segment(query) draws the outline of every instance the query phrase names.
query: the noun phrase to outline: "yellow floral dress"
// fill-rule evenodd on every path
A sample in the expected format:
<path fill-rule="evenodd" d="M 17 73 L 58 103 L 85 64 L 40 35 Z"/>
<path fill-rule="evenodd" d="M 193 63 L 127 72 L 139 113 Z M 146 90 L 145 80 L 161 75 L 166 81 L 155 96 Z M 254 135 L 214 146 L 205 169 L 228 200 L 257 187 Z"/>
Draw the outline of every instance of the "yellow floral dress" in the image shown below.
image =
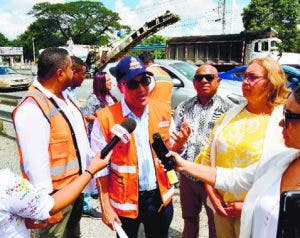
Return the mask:
<path fill-rule="evenodd" d="M 242 168 L 259 161 L 263 148 L 264 138 L 268 122 L 270 116 L 263 114 L 254 114 L 249 112 L 245 109 L 244 109 L 228 123 L 219 134 L 216 140 L 216 167 L 233 168 L 237 167 Z M 246 195 L 245 192 L 235 194 L 217 190 L 223 197 L 224 202 L 243 201 Z M 195 162 L 209 165 L 210 163 L 209 157 L 210 149 L 210 143 L 206 146 L 205 146 L 196 159 Z M 214 128 L 218 127 L 224 117 L 224 115 L 218 119 Z M 213 137 L 215 128 L 211 135 L 211 140 Z"/>

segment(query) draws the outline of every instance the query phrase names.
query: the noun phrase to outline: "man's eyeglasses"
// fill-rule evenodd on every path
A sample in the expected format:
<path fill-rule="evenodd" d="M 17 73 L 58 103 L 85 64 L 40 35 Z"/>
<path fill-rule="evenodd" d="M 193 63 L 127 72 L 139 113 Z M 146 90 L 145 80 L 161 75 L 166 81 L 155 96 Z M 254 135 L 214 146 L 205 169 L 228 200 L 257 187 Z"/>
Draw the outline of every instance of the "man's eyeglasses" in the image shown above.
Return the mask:
<path fill-rule="evenodd" d="M 291 112 L 285 109 L 283 109 L 283 122 L 285 127 L 287 127 L 289 119 L 290 120 L 300 120 L 300 114 L 294 113 Z"/>
<path fill-rule="evenodd" d="M 150 77 L 146 75 L 144 75 L 141 79 L 140 81 L 134 80 L 134 79 L 127 81 L 122 82 L 122 84 L 126 85 L 127 88 L 131 90 L 137 89 L 141 83 L 142 86 L 149 86 L 151 82 L 151 77 Z"/>
<path fill-rule="evenodd" d="M 215 75 L 213 74 L 198 74 L 197 76 L 197 73 L 194 77 L 194 80 L 199 81 L 199 82 L 203 80 L 204 77 L 207 81 L 211 82 L 209 81 L 212 81 L 215 77 Z"/>

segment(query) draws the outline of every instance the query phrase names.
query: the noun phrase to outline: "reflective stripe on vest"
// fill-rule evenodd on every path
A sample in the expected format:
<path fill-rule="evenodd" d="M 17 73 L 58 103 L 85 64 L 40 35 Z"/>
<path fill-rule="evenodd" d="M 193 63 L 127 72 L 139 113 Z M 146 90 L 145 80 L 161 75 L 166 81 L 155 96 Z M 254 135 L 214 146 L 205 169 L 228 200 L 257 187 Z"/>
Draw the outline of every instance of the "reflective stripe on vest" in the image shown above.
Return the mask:
<path fill-rule="evenodd" d="M 138 210 L 138 206 L 136 204 L 124 203 L 125 204 L 119 203 L 117 202 L 111 199 L 110 198 L 110 202 L 112 206 L 120 210 L 129 211 L 134 211 L 132 210 L 136 211 Z"/>
<path fill-rule="evenodd" d="M 161 76 L 156 76 L 155 79 L 156 84 L 158 82 L 164 82 L 168 84 L 169 85 L 173 86 L 172 82 L 169 77 Z"/>
<path fill-rule="evenodd" d="M 127 166 L 123 165 L 121 166 L 114 164 L 116 163 L 111 162 L 110 167 L 115 170 L 119 172 L 120 173 L 136 173 L 137 171 L 136 166 Z"/>
<path fill-rule="evenodd" d="M 147 66 L 147 70 L 153 73 L 155 78 L 155 81 L 157 81 L 157 79 L 164 79 L 164 80 L 169 82 L 172 83 L 172 79 L 168 72 L 165 71 L 161 66 L 156 64 L 153 64 L 148 67 Z"/>
<path fill-rule="evenodd" d="M 59 176 L 65 173 L 66 170 L 72 170 L 78 168 L 78 161 L 76 160 L 70 160 L 72 161 L 68 161 L 65 165 L 62 166 L 52 167 L 50 169 L 51 176 Z"/>
<path fill-rule="evenodd" d="M 41 93 L 42 92 L 36 91 L 28 91 L 24 97 L 22 98 L 25 99 L 29 97 L 34 97 L 32 98 L 38 97 L 43 103 L 48 104 L 48 103 L 46 99 Z M 49 111 L 47 114 L 43 109 L 42 111 L 49 123 L 50 123 L 50 118 L 55 115 L 60 113 L 59 112 L 55 107 L 54 107 L 52 106 L 48 108 L 49 110 Z"/>
<path fill-rule="evenodd" d="M 169 200 L 170 200 L 173 195 L 174 195 L 175 191 L 173 185 L 168 191 L 167 193 L 163 194 L 162 198 L 163 202 L 164 203 Z"/>

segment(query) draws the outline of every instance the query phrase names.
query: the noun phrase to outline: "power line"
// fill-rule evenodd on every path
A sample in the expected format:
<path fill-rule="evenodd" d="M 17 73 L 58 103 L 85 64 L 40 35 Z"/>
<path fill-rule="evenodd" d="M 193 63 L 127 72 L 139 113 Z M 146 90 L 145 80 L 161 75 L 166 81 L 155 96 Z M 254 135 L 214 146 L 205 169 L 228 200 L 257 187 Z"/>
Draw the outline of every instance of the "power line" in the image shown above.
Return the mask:
<path fill-rule="evenodd" d="M 230 13 L 230 17 L 229 21 L 231 25 L 238 20 L 240 20 L 240 16 L 236 16 L 233 7 L 230 12 L 226 8 L 226 4 L 225 0 L 218 0 L 218 3 L 215 8 L 213 8 L 204 12 L 199 15 L 192 17 L 183 17 L 181 16 L 181 20 L 177 23 L 168 27 L 168 29 L 172 28 L 171 29 L 183 27 L 194 27 L 202 24 L 206 22 L 210 22 L 218 24 L 222 27 L 223 34 L 225 33 L 228 20 L 227 18 Z M 183 13 L 187 12 L 190 9 L 184 9 L 190 6 L 186 3 L 181 1 L 175 0 L 163 0 L 165 1 L 154 2 L 145 6 L 141 6 L 134 9 L 130 9 L 131 12 L 141 15 L 142 11 L 144 18 L 153 17 L 153 10 L 157 8 L 164 9 L 162 6 L 171 2 L 173 2 L 172 8 L 177 8 L 177 5 L 180 5 L 180 10 L 178 7 L 178 12 Z M 234 0 L 226 0 L 231 1 L 232 5 Z M 120 13 L 127 11 L 125 9 L 124 11 L 120 11 Z"/>

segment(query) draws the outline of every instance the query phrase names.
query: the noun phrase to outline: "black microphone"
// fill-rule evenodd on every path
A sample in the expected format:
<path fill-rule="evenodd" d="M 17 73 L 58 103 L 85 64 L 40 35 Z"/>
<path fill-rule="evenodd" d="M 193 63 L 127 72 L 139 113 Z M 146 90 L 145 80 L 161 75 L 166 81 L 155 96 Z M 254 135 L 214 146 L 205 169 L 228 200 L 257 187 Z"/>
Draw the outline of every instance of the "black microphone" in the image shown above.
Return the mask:
<path fill-rule="evenodd" d="M 106 155 L 110 152 L 117 143 L 121 140 L 125 143 L 128 143 L 130 138 L 130 133 L 134 131 L 136 127 L 136 123 L 133 119 L 129 118 L 126 119 L 126 120 L 121 123 L 121 125 L 117 124 L 112 127 L 111 132 L 116 135 L 107 143 L 107 144 L 101 151 L 101 159 L 104 159 Z"/>
<path fill-rule="evenodd" d="M 175 160 L 172 155 L 171 157 L 166 157 L 166 155 L 169 151 L 160 134 L 159 133 L 155 133 L 154 135 L 153 133 L 153 141 L 152 146 L 158 158 L 160 159 L 164 166 L 167 171 L 174 169 L 175 165 Z"/>

